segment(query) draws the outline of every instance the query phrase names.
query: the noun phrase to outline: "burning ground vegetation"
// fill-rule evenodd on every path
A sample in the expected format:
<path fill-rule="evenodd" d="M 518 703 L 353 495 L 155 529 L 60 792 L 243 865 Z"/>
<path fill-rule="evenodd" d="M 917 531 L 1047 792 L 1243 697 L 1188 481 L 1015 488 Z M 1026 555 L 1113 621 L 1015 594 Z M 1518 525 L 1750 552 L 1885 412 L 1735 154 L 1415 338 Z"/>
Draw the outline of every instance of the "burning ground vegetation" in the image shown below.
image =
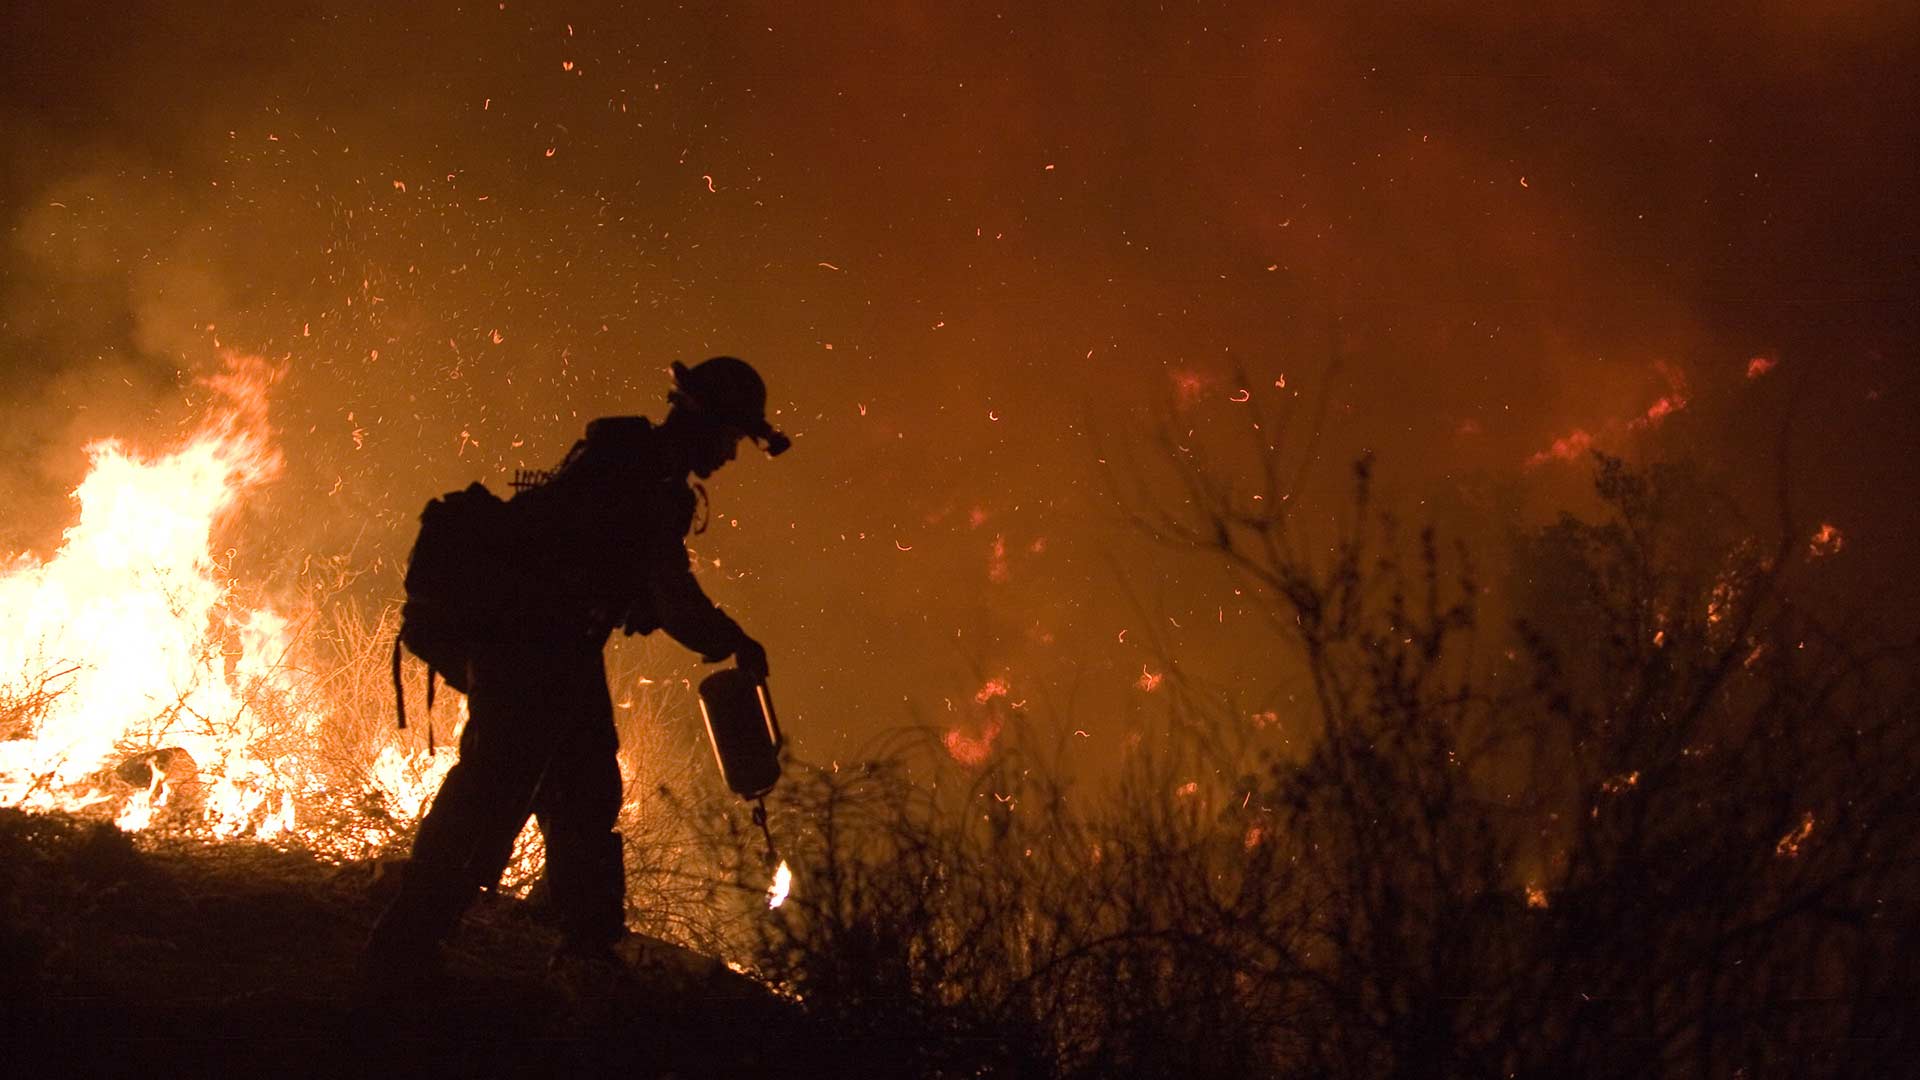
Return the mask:
<path fill-rule="evenodd" d="M 142 458 L 102 443 L 60 552 L 13 565 L 0 585 L 9 631 L 0 785 L 0 967 L 18 1053 L 58 1050 L 77 1072 L 132 1055 L 286 1071 L 550 1072 L 557 1064 L 688 1075 L 770 1070 L 904 1076 L 1886 1076 L 1906 1070 L 1920 973 L 1920 791 L 1913 644 L 1846 620 L 1822 568 L 1847 555 L 1841 530 L 1781 509 L 1768 528 L 1733 513 L 1689 467 L 1592 458 L 1597 506 L 1517 539 L 1509 612 L 1495 619 L 1474 557 L 1374 504 L 1371 462 L 1360 462 L 1333 541 L 1305 535 L 1272 460 L 1267 490 L 1250 492 L 1175 454 L 1185 502 L 1135 500 L 1139 528 L 1224 562 L 1271 616 L 1271 683 L 1223 690 L 1188 683 L 1168 656 L 1160 721 L 1135 733 L 1117 778 L 1083 778 L 1061 764 L 1077 718 L 1032 712 L 1009 674 L 986 674 L 972 699 L 987 737 L 957 753 L 952 730 L 904 729 L 856 760 L 789 764 L 771 816 L 793 891 L 774 908 L 757 833 L 719 792 L 703 747 L 659 734 L 680 690 L 624 671 L 629 907 L 636 981 L 586 1011 L 548 983 L 537 843 L 530 838 L 456 944 L 445 995 L 383 1016 L 348 1007 L 350 966 L 423 803 L 449 761 L 389 722 L 391 616 L 336 606 L 243 604 L 211 541 L 220 516 L 277 467 L 247 380 L 197 436 L 170 453 Z"/>

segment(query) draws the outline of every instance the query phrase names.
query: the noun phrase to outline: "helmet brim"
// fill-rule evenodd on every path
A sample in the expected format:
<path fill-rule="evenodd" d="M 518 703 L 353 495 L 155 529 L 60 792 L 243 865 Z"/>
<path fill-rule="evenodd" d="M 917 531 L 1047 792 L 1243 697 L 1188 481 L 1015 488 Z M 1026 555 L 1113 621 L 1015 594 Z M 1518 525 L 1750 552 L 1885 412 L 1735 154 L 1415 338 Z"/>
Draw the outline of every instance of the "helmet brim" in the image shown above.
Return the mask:
<path fill-rule="evenodd" d="M 748 429 L 748 433 L 770 457 L 778 457 L 791 447 L 791 440 L 786 434 L 772 428 L 763 418 L 759 423 L 757 429 Z"/>

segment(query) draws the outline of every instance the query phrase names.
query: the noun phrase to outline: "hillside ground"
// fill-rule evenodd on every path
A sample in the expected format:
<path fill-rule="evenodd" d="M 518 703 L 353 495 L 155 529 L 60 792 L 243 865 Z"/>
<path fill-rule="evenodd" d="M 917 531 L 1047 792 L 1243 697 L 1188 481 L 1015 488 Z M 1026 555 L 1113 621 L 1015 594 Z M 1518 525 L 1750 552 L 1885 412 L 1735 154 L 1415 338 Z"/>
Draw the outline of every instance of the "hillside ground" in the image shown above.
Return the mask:
<path fill-rule="evenodd" d="M 370 1006 L 357 1003 L 353 976 L 357 952 L 392 885 L 391 865 L 366 863 L 338 866 L 257 843 L 136 840 L 107 823 L 6 810 L 0 818 L 0 1057 L 33 1068 L 13 1075 L 334 1075 L 483 1076 L 615 1072 L 630 1077 L 733 1075 L 801 1069 L 814 1054 L 831 1054 L 831 1040 L 808 1034 L 788 1004 L 719 961 L 639 937 L 624 947 L 634 976 L 611 997 L 583 1001 L 559 988 L 546 969 L 556 937 L 529 903 L 489 898 L 472 911 L 449 953 L 447 985 L 424 1000 Z"/>

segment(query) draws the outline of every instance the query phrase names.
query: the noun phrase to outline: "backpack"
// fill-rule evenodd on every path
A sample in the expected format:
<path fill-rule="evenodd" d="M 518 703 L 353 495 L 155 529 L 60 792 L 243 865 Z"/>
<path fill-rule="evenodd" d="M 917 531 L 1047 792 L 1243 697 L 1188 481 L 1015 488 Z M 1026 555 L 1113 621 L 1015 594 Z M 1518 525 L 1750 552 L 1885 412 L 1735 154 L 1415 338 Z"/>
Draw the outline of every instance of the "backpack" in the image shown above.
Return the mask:
<path fill-rule="evenodd" d="M 410 553 L 404 580 L 405 595 L 392 660 L 398 727 L 407 727 L 401 676 L 402 646 L 428 665 L 426 708 L 431 715 L 436 676 L 461 693 L 469 691 L 470 663 L 479 644 L 495 636 L 505 619 L 503 597 L 512 570 L 507 503 L 478 482 L 429 501 L 420 515 L 421 529 Z M 432 726 L 428 725 L 428 744 L 433 747 Z"/>

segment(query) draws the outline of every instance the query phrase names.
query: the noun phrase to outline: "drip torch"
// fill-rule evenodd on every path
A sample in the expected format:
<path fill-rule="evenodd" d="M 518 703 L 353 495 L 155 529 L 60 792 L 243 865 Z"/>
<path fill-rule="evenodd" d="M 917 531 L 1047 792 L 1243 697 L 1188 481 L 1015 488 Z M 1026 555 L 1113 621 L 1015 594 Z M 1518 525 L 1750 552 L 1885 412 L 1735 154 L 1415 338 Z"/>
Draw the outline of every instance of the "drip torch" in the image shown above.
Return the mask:
<path fill-rule="evenodd" d="M 764 800 L 780 779 L 779 751 L 785 744 L 766 682 L 738 667 L 720 670 L 701 681 L 698 690 L 703 718 L 724 781 L 732 791 L 755 804 L 752 819 L 766 840 L 766 864 L 769 874 L 781 865 L 767 819 Z M 770 900 L 776 907 L 785 894 L 783 889 Z"/>

